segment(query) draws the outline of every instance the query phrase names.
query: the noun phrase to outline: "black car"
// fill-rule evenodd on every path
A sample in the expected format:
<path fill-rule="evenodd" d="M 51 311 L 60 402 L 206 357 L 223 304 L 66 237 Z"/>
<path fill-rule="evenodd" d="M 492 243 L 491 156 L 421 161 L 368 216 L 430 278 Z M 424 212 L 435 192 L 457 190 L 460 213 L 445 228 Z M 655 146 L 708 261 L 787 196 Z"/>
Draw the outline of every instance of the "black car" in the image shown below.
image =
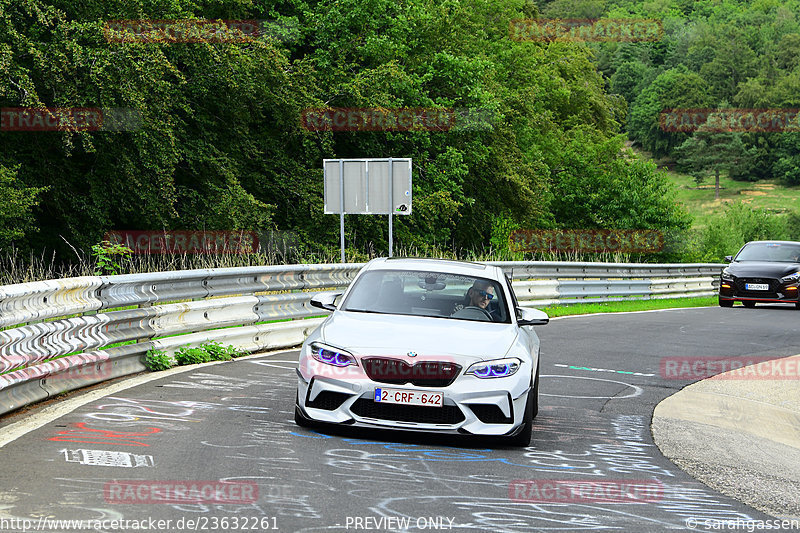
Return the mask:
<path fill-rule="evenodd" d="M 729 255 L 725 259 L 731 263 L 722 271 L 719 295 L 719 305 L 723 307 L 732 307 L 735 301 L 741 301 L 745 307 L 754 307 L 756 303 L 792 303 L 800 309 L 800 300 L 798 296 L 798 285 L 800 281 L 800 242 L 786 241 L 752 241 L 744 245 L 733 259 Z"/>

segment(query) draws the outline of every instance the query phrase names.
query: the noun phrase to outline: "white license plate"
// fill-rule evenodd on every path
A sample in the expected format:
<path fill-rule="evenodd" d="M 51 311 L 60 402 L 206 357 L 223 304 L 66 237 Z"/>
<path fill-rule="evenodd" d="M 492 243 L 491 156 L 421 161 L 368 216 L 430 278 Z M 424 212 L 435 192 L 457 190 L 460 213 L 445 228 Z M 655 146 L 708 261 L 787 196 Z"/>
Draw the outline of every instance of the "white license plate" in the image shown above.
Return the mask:
<path fill-rule="evenodd" d="M 747 283 L 745 284 L 746 290 L 761 291 L 765 291 L 769 290 L 769 285 L 767 284 Z"/>
<path fill-rule="evenodd" d="M 381 388 L 375 389 L 374 399 L 376 402 L 420 406 L 439 407 L 443 407 L 443 393 L 439 392 L 423 391 L 412 391 L 399 389 Z"/>

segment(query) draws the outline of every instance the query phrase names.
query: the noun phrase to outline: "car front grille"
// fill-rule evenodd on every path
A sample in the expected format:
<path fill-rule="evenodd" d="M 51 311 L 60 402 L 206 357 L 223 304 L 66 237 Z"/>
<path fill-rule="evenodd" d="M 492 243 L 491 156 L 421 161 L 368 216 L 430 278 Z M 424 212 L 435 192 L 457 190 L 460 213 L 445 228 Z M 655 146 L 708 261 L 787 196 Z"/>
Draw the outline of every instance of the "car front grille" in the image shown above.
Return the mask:
<path fill-rule="evenodd" d="M 778 298 L 778 291 L 780 283 L 777 279 L 769 278 L 755 278 L 748 277 L 744 278 L 737 278 L 735 282 L 738 296 L 751 297 L 756 298 L 760 297 L 765 298 Z M 769 290 L 765 291 L 751 291 L 746 290 L 746 283 L 752 283 L 769 284 Z"/>
<path fill-rule="evenodd" d="M 381 420 L 452 425 L 463 421 L 465 417 L 459 408 L 454 405 L 444 405 L 440 407 L 412 406 L 384 403 L 365 398 L 361 398 L 355 402 L 351 409 L 357 416 Z"/>
<path fill-rule="evenodd" d="M 366 373 L 370 379 L 377 382 L 397 385 L 410 383 L 416 386 L 425 387 L 448 387 L 458 376 L 462 367 L 454 363 L 445 361 L 421 361 L 411 365 L 402 360 L 391 358 L 368 357 L 361 360 Z"/>

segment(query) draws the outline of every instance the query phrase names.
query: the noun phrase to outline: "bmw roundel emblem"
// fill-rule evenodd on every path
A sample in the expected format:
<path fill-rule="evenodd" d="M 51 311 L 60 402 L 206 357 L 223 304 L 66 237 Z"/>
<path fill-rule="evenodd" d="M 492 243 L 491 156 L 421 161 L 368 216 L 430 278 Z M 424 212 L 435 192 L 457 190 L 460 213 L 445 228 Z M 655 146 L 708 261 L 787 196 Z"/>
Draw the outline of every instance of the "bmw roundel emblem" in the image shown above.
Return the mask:
<path fill-rule="evenodd" d="M 417 355 L 417 353 L 412 351 L 410 351 L 406 354 L 410 357 L 416 357 Z"/>

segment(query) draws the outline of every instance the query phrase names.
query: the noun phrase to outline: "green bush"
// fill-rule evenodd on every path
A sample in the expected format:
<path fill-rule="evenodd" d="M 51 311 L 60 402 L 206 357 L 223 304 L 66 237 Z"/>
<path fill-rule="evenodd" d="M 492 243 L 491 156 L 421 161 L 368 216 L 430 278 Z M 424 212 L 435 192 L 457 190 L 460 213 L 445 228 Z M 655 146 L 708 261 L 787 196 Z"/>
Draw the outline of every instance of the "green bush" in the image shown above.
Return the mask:
<path fill-rule="evenodd" d="M 185 346 L 176 351 L 175 358 L 178 365 L 188 365 L 201 363 L 205 363 L 211 361 L 211 355 L 202 347 L 193 347 Z"/>
<path fill-rule="evenodd" d="M 699 234 L 696 241 L 694 259 L 701 261 L 721 262 L 726 255 L 734 255 L 747 242 L 755 240 L 794 240 L 795 236 L 789 235 L 790 226 L 795 229 L 798 225 L 797 215 L 780 215 L 772 214 L 762 209 L 755 209 L 743 203 L 731 203 L 723 214 L 710 220 L 708 224 Z"/>
<path fill-rule="evenodd" d="M 211 361 L 229 361 L 234 358 L 246 355 L 246 352 L 239 353 L 232 345 L 225 346 L 215 341 L 211 341 L 203 344 L 197 347 L 184 346 L 177 351 L 175 357 L 178 365 L 186 365 L 210 362 Z"/>
<path fill-rule="evenodd" d="M 211 360 L 228 361 L 243 354 L 238 353 L 233 346 L 224 346 L 214 340 L 213 342 L 206 343 L 201 346 L 210 356 Z"/>
<path fill-rule="evenodd" d="M 162 350 L 151 349 L 145 356 L 144 365 L 150 371 L 159 371 L 166 370 L 172 367 L 174 364 L 170 357 Z"/>

